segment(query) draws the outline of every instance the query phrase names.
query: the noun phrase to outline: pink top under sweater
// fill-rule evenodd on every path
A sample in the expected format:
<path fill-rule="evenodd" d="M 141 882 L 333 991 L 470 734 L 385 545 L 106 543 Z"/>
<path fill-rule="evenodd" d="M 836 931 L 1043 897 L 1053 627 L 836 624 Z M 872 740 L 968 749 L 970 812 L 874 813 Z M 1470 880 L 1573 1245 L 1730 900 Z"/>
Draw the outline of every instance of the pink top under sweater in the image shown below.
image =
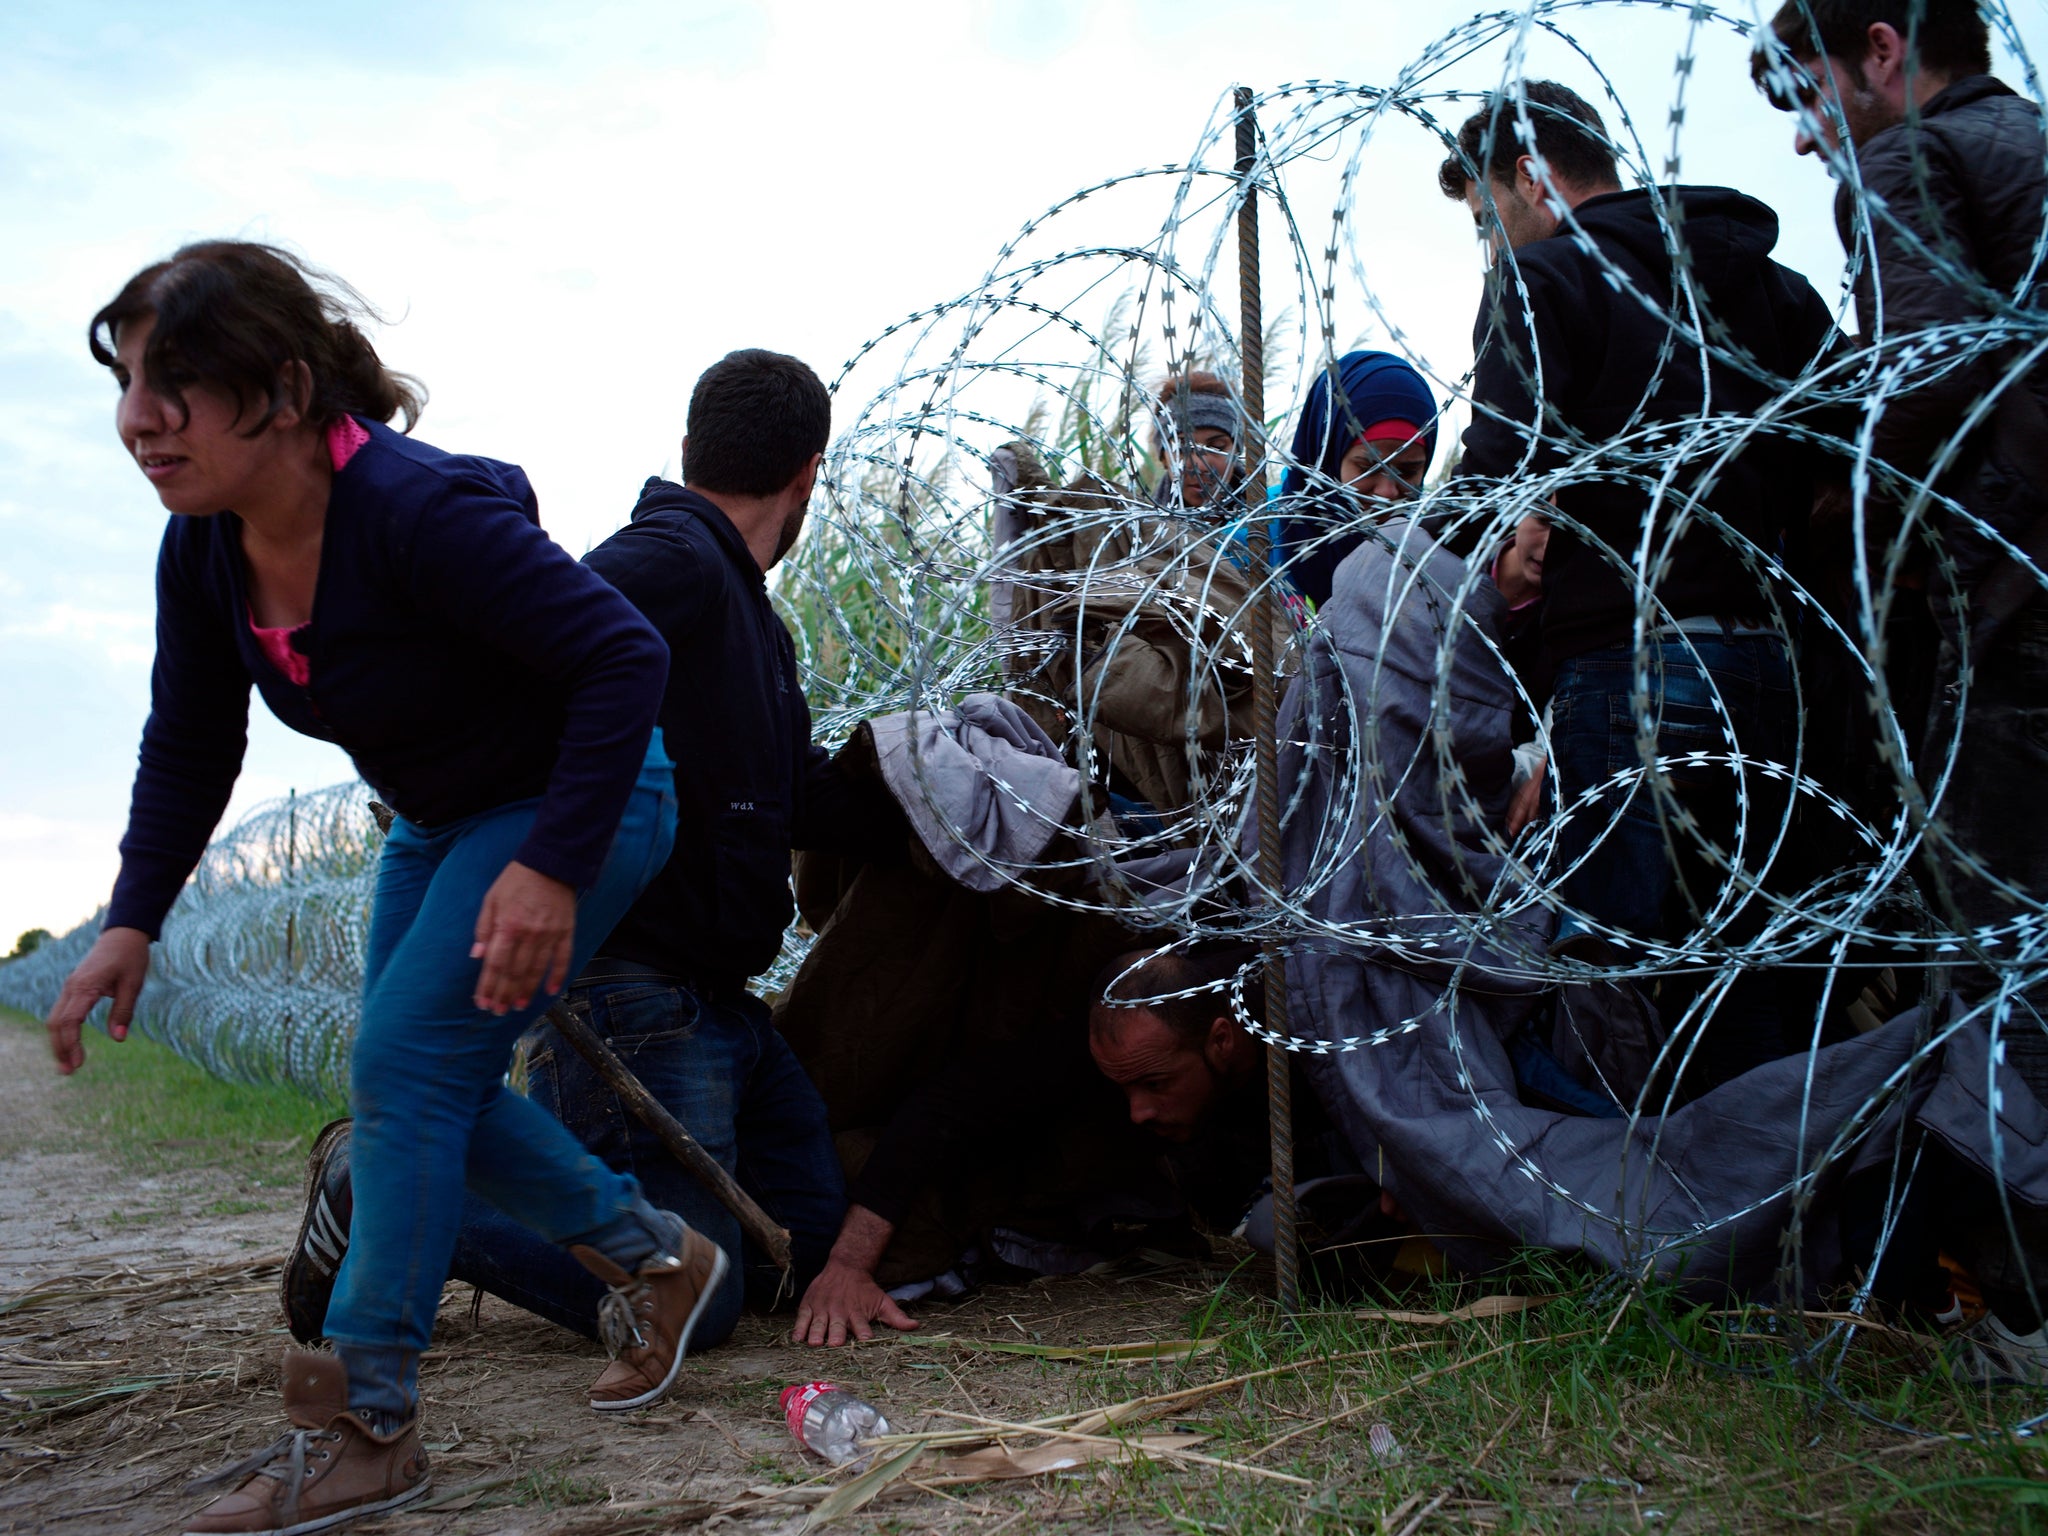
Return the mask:
<path fill-rule="evenodd" d="M 249 621 L 251 630 L 265 656 L 277 670 L 297 686 L 306 687 L 310 681 L 309 658 L 294 648 L 291 638 L 306 626 L 267 628 L 256 625 L 252 614 Z M 344 415 L 327 429 L 326 443 L 333 469 L 338 473 L 369 439 L 368 431 L 351 417 Z"/>

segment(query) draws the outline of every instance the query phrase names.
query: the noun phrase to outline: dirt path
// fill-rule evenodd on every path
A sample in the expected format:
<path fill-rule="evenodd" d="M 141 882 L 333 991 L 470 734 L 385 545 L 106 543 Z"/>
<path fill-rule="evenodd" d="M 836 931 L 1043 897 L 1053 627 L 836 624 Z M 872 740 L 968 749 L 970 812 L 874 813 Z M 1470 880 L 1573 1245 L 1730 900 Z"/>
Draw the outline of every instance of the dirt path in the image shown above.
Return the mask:
<path fill-rule="evenodd" d="M 111 1160 L 66 1120 L 57 1103 L 62 1087 L 39 1034 L 0 1024 L 0 1297 L 62 1277 L 108 1272 L 122 1267 L 205 1266 L 281 1251 L 293 1234 L 297 1217 L 279 1189 L 258 1186 L 215 1168 L 141 1175 L 113 1169 Z"/>
<path fill-rule="evenodd" d="M 127 1534 L 177 1530 L 200 1501 L 181 1491 L 188 1479 L 256 1448 L 278 1433 L 277 1362 L 286 1341 L 275 1296 L 277 1262 L 296 1231 L 297 1197 L 214 1170 L 127 1177 L 65 1122 L 38 1038 L 0 1028 L 0 1532 Z M 599 1419 L 580 1395 L 604 1363 L 599 1348 L 499 1302 L 451 1285 L 422 1375 L 427 1441 L 435 1461 L 435 1508 L 347 1527 L 364 1533 L 541 1535 L 678 1529 L 692 1504 L 697 1517 L 756 1488 L 787 1486 L 817 1471 L 790 1443 L 775 1402 L 780 1386 L 827 1373 L 883 1402 L 901 1427 L 917 1427 L 925 1407 L 964 1408 L 1014 1420 L 1074 1407 L 1074 1374 L 1039 1361 L 981 1356 L 963 1381 L 964 1357 L 927 1344 L 894 1344 L 831 1355 L 792 1348 L 771 1319 L 746 1317 L 734 1341 L 694 1362 L 671 1400 L 643 1414 Z M 928 1333 L 1108 1342 L 1159 1336 L 1179 1324 L 1191 1294 L 1175 1286 L 1084 1281 L 994 1290 L 925 1315 Z M 1024 1482 L 959 1504 L 936 1493 L 890 1499 L 844 1529 L 886 1517 L 892 1529 L 1032 1529 L 1066 1497 L 1058 1488 Z M 751 1530 L 796 1529 L 802 1507 L 785 1504 L 739 1522 Z M 1148 1527 L 1126 1510 L 1118 1529 Z"/>

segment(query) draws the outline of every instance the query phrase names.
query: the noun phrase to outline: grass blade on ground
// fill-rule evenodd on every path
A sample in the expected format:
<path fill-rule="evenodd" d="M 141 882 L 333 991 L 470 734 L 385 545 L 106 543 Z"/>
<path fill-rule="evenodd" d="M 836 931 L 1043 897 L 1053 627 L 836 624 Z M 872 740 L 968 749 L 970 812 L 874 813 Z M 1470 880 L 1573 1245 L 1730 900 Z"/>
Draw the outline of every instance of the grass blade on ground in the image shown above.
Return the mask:
<path fill-rule="evenodd" d="M 887 1460 L 879 1462 L 846 1483 L 834 1488 L 813 1510 L 801 1530 L 806 1534 L 861 1509 L 907 1473 L 926 1449 L 921 1443 L 912 1445 Z"/>

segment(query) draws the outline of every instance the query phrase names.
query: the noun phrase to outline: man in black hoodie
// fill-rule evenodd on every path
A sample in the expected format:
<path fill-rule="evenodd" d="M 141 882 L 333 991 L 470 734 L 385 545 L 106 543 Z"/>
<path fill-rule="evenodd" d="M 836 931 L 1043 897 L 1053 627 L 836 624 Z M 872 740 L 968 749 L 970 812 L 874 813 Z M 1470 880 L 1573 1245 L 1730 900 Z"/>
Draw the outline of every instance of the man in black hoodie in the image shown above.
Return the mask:
<path fill-rule="evenodd" d="M 1796 733 L 1784 597 L 1762 572 L 1788 530 L 1809 515 L 1818 456 L 1754 419 L 1839 342 L 1828 308 L 1802 277 L 1769 259 L 1779 228 L 1770 208 L 1733 190 L 1705 187 L 1623 189 L 1601 116 L 1566 86 L 1535 80 L 1490 98 L 1464 125 L 1438 176 L 1445 195 L 1465 202 L 1495 255 L 1475 329 L 1473 420 L 1464 437 L 1459 489 L 1498 494 L 1504 481 L 1527 510 L 1555 501 L 1545 572 L 1544 645 L 1556 670 L 1550 742 L 1563 823 L 1556 867 L 1568 869 L 1556 947 L 1586 959 L 1641 962 L 1647 941 L 1690 940 L 1709 918 L 1716 937 L 1735 940 L 1761 926 L 1768 902 L 1765 857 L 1785 808 L 1753 768 L 1738 773 L 1727 755 L 1789 764 Z M 1769 975 L 1747 972 L 1720 1005 L 1699 1047 L 1700 1087 L 1783 1054 L 1775 987 Z M 1638 747 L 1638 722 L 1653 733 L 1654 769 Z M 1647 700 L 1633 699 L 1639 662 L 1648 674 Z M 1667 982 L 1662 1003 L 1675 1019 L 1678 987 Z M 1633 638 L 1639 610 L 1646 639 L 1640 653 Z M 1728 862 L 1743 871 L 1730 893 Z"/>

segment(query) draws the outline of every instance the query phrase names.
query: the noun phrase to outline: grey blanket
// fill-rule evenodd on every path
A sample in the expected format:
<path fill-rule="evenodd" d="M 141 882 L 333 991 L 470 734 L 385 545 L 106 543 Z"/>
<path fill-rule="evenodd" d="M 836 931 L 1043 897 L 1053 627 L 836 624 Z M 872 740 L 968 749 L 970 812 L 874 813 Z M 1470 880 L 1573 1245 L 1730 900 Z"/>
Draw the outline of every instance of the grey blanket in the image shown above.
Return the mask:
<path fill-rule="evenodd" d="M 1667 1115 L 1604 1120 L 1536 1110 L 1521 1103 L 1503 1040 L 1528 1019 L 1545 988 L 1534 964 L 1553 922 L 1500 832 L 1510 790 L 1512 681 L 1491 643 L 1500 597 L 1413 524 L 1392 523 L 1343 563 L 1303 674 L 1290 690 L 1282 716 L 1285 878 L 1316 924 L 1290 956 L 1289 989 L 1295 1032 L 1322 1045 L 1310 1064 L 1316 1089 L 1354 1147 L 1461 1268 L 1486 1268 L 1518 1243 L 1587 1255 L 1627 1273 L 1675 1275 L 1700 1294 L 1773 1292 L 1796 1254 L 1793 1290 L 1811 1296 L 1843 1278 L 1837 1194 L 1847 1172 L 1891 1157 L 1903 1126 L 1914 1119 L 1979 1167 L 1997 1172 L 2017 1200 L 2048 1205 L 2048 1118 L 2008 1068 L 1992 1065 L 1981 1028 L 1909 1014 L 1855 1040 L 1757 1070 Z M 1644 1054 L 1639 1008 L 1616 988 L 1568 987 L 1557 1003 L 1588 1037 L 1588 1054 L 1626 1078 Z M 1610 1082 L 1627 1104 L 1641 1083 Z"/>
<path fill-rule="evenodd" d="M 1045 732 L 1018 706 L 991 693 L 967 695 L 955 709 L 896 713 L 866 723 L 880 774 L 936 865 L 967 889 L 987 893 L 1004 887 L 1042 858 L 1056 835 L 1071 828 L 1081 787 L 1079 772 L 1064 762 Z"/>

